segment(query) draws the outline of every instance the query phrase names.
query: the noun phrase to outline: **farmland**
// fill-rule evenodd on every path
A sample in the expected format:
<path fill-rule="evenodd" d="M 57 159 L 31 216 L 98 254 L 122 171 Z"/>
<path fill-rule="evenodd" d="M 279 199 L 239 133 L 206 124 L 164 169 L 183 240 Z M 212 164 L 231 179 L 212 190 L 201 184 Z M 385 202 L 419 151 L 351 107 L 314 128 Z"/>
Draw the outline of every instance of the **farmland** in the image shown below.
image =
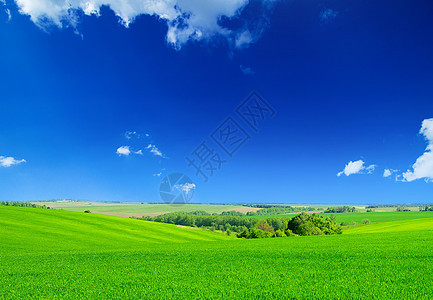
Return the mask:
<path fill-rule="evenodd" d="M 411 298 L 428 299 L 433 297 L 432 281 L 433 265 L 433 219 L 431 214 L 410 219 L 385 222 L 347 228 L 342 235 L 261 239 L 248 240 L 235 238 L 208 231 L 179 228 L 173 225 L 100 215 L 63 211 L 13 207 L 0 207 L 0 282 L 0 298 L 145 298 L 158 299 L 179 298 L 183 299 L 200 298 L 220 299 L 227 298 L 298 298 L 373 298 L 404 299 Z"/>
<path fill-rule="evenodd" d="M 340 213 L 336 214 L 322 213 L 318 214 L 324 218 L 332 216 L 331 215 L 335 216 L 338 222 L 346 222 L 350 224 L 353 222 L 361 224 L 362 220 L 368 219 L 371 223 L 378 222 L 385 222 L 403 220 L 408 220 L 422 218 L 433 218 L 433 212 L 421 212 L 417 211 L 403 212 L 397 212 L 375 212 L 367 213 L 363 212 L 355 213 Z M 255 218 L 264 219 L 272 217 L 276 217 L 289 216 L 287 215 L 261 215 L 257 216 L 252 216 Z"/>
<path fill-rule="evenodd" d="M 200 204 L 190 204 L 186 205 L 182 204 L 164 204 L 130 203 L 111 203 L 95 202 L 73 201 L 49 201 L 45 202 L 32 202 L 41 205 L 43 204 L 52 208 L 70 211 L 83 212 L 86 210 L 90 210 L 95 213 L 125 217 L 135 216 L 133 217 L 152 216 L 156 216 L 162 214 L 180 211 L 191 212 L 189 211 L 203 210 L 212 213 L 220 213 L 229 210 L 236 210 L 245 213 L 249 211 L 255 211 L 259 209 L 237 205 L 222 205 Z"/>

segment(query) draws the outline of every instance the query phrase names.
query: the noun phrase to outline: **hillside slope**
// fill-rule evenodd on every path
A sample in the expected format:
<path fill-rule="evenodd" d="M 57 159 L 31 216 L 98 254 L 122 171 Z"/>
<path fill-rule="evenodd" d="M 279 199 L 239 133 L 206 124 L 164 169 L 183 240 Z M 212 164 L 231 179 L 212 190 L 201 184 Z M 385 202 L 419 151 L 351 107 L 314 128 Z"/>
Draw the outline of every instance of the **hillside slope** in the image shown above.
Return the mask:
<path fill-rule="evenodd" d="M 0 251 L 4 252 L 12 248 L 15 254 L 18 251 L 49 251 L 83 249 L 91 250 L 130 249 L 142 249 L 152 244 L 169 243 L 178 243 L 196 241 L 210 241 L 235 239 L 208 231 L 178 228 L 174 225 L 101 215 L 54 210 L 0 206 L 0 241 L 1 239 Z"/>

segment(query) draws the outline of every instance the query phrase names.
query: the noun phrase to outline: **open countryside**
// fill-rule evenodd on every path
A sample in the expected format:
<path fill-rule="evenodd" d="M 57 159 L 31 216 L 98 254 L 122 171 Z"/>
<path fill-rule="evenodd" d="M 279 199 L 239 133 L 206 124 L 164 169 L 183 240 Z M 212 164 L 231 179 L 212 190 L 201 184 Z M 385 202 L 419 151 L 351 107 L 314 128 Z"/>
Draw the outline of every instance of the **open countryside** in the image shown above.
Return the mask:
<path fill-rule="evenodd" d="M 200 298 L 254 298 L 258 297 L 279 298 L 331 298 L 350 299 L 362 297 L 376 298 L 380 294 L 382 298 L 403 299 L 412 298 L 427 299 L 433 297 L 432 283 L 433 261 L 433 212 L 396 212 L 346 213 L 335 216 L 339 222 L 369 218 L 373 221 L 368 225 L 343 226 L 342 234 L 259 239 L 242 239 L 227 235 L 222 232 L 204 229 L 192 230 L 168 224 L 80 212 L 27 207 L 0 206 L 1 239 L 0 298 L 67 298 L 73 295 L 78 298 L 115 298 L 150 299 L 173 298 L 183 299 Z M 209 211 L 217 212 L 218 206 Z"/>

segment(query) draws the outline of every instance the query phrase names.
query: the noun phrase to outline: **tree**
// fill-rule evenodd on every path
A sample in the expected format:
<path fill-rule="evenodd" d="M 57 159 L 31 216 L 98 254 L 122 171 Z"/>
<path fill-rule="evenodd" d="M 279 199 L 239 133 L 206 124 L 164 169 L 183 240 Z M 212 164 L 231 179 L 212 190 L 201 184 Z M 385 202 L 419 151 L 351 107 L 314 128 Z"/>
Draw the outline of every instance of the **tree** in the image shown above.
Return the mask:
<path fill-rule="evenodd" d="M 325 220 L 321 216 L 314 214 L 308 214 L 303 212 L 303 213 L 297 215 L 291 219 L 288 223 L 287 229 L 291 230 L 293 233 L 301 235 L 318 235 L 325 234 L 329 235 L 334 234 L 342 234 L 341 228 L 336 221 L 334 216 Z"/>
<path fill-rule="evenodd" d="M 240 238 L 248 238 L 249 236 L 249 232 L 248 228 L 245 227 L 237 236 Z"/>
<path fill-rule="evenodd" d="M 307 221 L 299 226 L 297 230 L 297 233 L 300 235 L 304 236 L 319 235 L 323 235 L 323 232 L 319 229 L 321 228 L 316 227 L 313 222 L 309 221 Z"/>
<path fill-rule="evenodd" d="M 257 228 L 265 232 L 270 232 L 270 233 L 274 232 L 274 228 L 270 225 L 269 224 L 266 220 L 265 220 L 261 221 L 261 222 L 257 224 Z"/>

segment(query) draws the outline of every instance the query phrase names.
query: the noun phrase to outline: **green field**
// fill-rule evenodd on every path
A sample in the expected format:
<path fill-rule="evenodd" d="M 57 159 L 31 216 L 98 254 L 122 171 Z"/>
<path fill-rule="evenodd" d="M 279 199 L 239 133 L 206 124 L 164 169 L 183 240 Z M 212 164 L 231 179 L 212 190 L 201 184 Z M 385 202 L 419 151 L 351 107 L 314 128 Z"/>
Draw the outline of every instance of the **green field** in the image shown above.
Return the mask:
<path fill-rule="evenodd" d="M 124 217 L 133 216 L 137 217 L 146 216 L 154 216 L 162 214 L 181 211 L 188 212 L 200 210 L 203 210 L 209 213 L 220 213 L 229 210 L 235 210 L 243 212 L 251 211 L 255 211 L 258 209 L 245 207 L 240 205 L 222 205 L 200 204 L 163 204 L 119 203 L 87 202 L 77 201 L 51 201 L 47 202 L 31 202 L 40 205 L 45 205 L 52 208 L 70 211 L 80 212 L 84 212 L 86 209 L 96 213 L 102 213 L 115 215 Z"/>
<path fill-rule="evenodd" d="M 321 298 L 428 299 L 433 298 L 433 217 L 380 223 L 348 228 L 342 235 L 280 238 L 250 240 L 238 239 L 207 231 L 179 228 L 173 225 L 100 215 L 53 210 L 0 206 L 0 298 L 11 299 L 27 298 L 62 299 L 94 298 L 207 299 L 254 299 Z"/>
<path fill-rule="evenodd" d="M 346 222 L 350 224 L 353 222 L 360 224 L 363 220 L 368 219 L 371 223 L 380 222 L 385 222 L 403 220 L 407 220 L 423 218 L 433 218 L 433 212 L 430 211 L 428 212 L 413 211 L 407 212 L 392 212 L 373 212 L 365 213 L 367 212 L 347 213 L 337 213 L 333 214 L 327 213 L 320 213 L 319 215 L 325 218 L 330 217 L 334 215 L 339 223 Z M 252 218 L 264 219 L 274 217 L 290 217 L 295 215 L 293 214 L 287 214 L 283 215 L 270 215 L 246 216 Z"/>
<path fill-rule="evenodd" d="M 337 219 L 338 222 L 345 222 L 349 223 L 355 222 L 359 224 L 366 219 L 373 223 L 380 222 L 401 221 L 406 220 L 428 218 L 433 218 L 433 212 L 409 211 L 411 212 L 381 212 L 359 213 L 345 213 L 333 214 Z M 325 218 L 330 216 L 332 214 L 319 214 Z"/>

